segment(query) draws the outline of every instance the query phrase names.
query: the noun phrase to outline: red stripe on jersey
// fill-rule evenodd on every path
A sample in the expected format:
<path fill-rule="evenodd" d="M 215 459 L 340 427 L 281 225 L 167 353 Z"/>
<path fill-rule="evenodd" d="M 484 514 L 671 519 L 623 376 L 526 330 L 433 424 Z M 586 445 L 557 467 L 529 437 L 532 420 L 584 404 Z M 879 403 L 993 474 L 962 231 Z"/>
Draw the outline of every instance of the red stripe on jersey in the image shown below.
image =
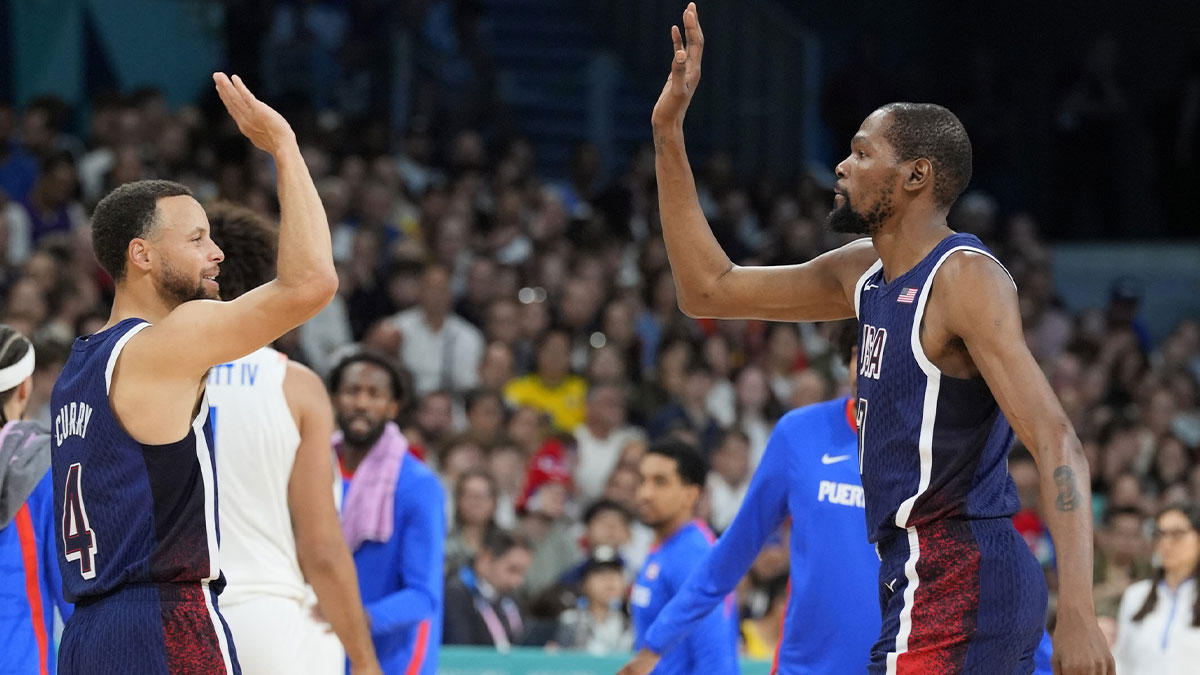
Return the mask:
<path fill-rule="evenodd" d="M 418 675 L 424 662 L 427 649 L 430 627 L 430 619 L 425 619 L 420 622 L 418 629 L 416 641 L 412 657 L 405 671 L 405 675 Z"/>
<path fill-rule="evenodd" d="M 37 555 L 37 545 L 28 504 L 21 505 L 15 517 L 25 576 L 26 595 L 30 606 L 32 626 L 38 649 L 39 674 L 48 675 L 47 659 L 48 642 L 39 575 L 39 567 Z"/>

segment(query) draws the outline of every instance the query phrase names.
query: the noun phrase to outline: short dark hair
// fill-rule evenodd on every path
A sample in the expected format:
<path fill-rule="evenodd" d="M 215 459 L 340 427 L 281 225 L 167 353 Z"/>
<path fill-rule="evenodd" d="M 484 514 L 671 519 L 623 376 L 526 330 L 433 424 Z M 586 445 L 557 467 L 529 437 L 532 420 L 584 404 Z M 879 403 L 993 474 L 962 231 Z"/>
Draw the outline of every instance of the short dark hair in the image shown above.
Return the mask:
<path fill-rule="evenodd" d="M 588 524 L 597 516 L 606 512 L 616 512 L 628 523 L 632 523 L 632 514 L 621 503 L 609 498 L 600 498 L 588 506 L 583 515 L 583 524 Z"/>
<path fill-rule="evenodd" d="M 503 409 L 504 403 L 504 398 L 498 391 L 487 388 L 479 387 L 467 391 L 464 395 L 464 410 L 468 412 L 478 403 L 486 399 L 499 400 Z"/>
<path fill-rule="evenodd" d="M 858 345 L 858 321 L 853 319 L 839 321 L 835 327 L 833 340 L 840 363 L 845 364 L 850 361 L 853 351 Z"/>
<path fill-rule="evenodd" d="M 532 552 L 532 546 L 523 538 L 513 533 L 500 528 L 489 528 L 484 534 L 480 548 L 480 553 L 486 552 L 493 559 L 502 557 L 514 549 L 524 549 Z"/>
<path fill-rule="evenodd" d="M 1136 518 L 1140 521 L 1145 521 L 1145 516 L 1141 510 L 1131 506 L 1121 506 L 1108 509 L 1104 515 L 1104 525 L 1107 527 L 1111 526 L 1117 518 L 1125 516 L 1131 516 Z"/>
<path fill-rule="evenodd" d="M 708 469 L 706 462 L 697 449 L 691 444 L 677 438 L 667 438 L 651 445 L 647 450 L 647 454 L 655 454 L 675 460 L 678 474 L 684 484 L 703 487 L 705 483 Z"/>
<path fill-rule="evenodd" d="M 891 114 L 891 123 L 883 135 L 892 146 L 898 162 L 905 162 L 924 157 L 933 165 L 935 205 L 949 209 L 969 184 L 972 173 L 972 146 L 965 127 L 951 111 L 940 105 L 924 103 L 894 102 L 879 108 Z"/>
<path fill-rule="evenodd" d="M 356 363 L 369 363 L 384 370 L 389 376 L 393 397 L 402 409 L 406 406 L 409 387 L 405 372 L 399 364 L 393 359 L 384 354 L 369 348 L 360 348 L 341 358 L 330 371 L 328 378 L 328 386 L 331 393 L 336 393 L 340 387 L 345 370 L 350 366 Z"/>
<path fill-rule="evenodd" d="M 278 231 L 273 223 L 250 209 L 225 202 L 219 202 L 206 207 L 212 239 L 226 256 L 220 266 L 219 282 L 222 300 L 232 300 L 272 280 L 275 276 L 278 244 Z"/>
<path fill-rule="evenodd" d="M 93 251 L 99 263 L 115 282 L 124 281 L 126 269 L 126 251 L 133 238 L 146 237 L 155 223 L 157 203 L 159 199 L 176 196 L 192 196 L 191 190 L 182 184 L 163 180 L 144 180 L 124 184 L 113 190 L 98 203 L 93 213 L 92 224 Z"/>

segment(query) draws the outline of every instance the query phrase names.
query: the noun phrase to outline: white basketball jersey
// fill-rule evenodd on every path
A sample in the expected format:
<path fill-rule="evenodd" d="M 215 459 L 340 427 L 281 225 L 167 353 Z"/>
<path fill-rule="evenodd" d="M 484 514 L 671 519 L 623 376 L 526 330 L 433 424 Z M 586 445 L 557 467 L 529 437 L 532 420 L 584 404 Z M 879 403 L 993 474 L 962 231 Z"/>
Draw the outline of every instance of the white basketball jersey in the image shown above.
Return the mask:
<path fill-rule="evenodd" d="M 299 567 L 288 501 L 288 486 L 300 439 L 299 431 L 285 399 L 283 387 L 288 357 L 270 348 L 263 348 L 245 357 L 213 368 L 208 377 L 207 390 L 212 412 L 220 496 L 219 507 L 220 548 L 223 570 L 229 583 L 219 599 L 223 607 L 266 595 L 287 597 L 305 603 L 310 593 Z"/>

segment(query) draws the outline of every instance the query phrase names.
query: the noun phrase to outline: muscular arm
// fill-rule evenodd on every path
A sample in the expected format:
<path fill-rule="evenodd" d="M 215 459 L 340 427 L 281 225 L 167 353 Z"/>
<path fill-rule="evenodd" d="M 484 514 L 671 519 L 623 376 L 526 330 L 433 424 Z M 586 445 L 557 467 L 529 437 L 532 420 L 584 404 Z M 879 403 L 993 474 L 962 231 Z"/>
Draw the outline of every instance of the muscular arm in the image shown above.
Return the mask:
<path fill-rule="evenodd" d="M 143 443 L 164 443 L 178 440 L 189 427 L 195 398 L 199 393 L 198 381 L 210 367 L 234 360 L 262 347 L 312 317 L 331 300 L 338 286 L 326 216 L 290 126 L 277 112 L 255 98 L 236 76 L 232 83 L 221 73 L 216 78 L 218 92 L 242 132 L 258 147 L 271 153 L 277 168 L 281 218 L 276 278 L 230 302 L 203 300 L 186 302 L 173 309 L 166 317 L 132 337 L 121 354 L 109 394 L 120 422 L 132 436 Z M 153 407 L 160 415 L 147 417 L 136 413 Z M 130 360 L 138 367 L 122 370 L 121 365 Z"/>
<path fill-rule="evenodd" d="M 853 284 L 877 257 L 869 240 L 855 242 L 800 265 L 772 267 L 741 267 L 733 264 L 717 242 L 701 210 L 683 139 L 683 119 L 700 79 L 704 40 L 694 3 L 689 5 L 682 18 L 688 44 L 675 26 L 672 30 L 675 53 L 671 72 L 653 112 L 652 121 L 660 216 L 663 234 L 675 282 L 680 309 L 689 316 L 721 318 L 751 318 L 787 321 L 812 321 L 854 317 Z"/>
<path fill-rule="evenodd" d="M 958 253 L 949 258 L 936 279 L 932 299 L 946 309 L 939 312 L 949 333 L 962 339 L 970 356 L 1018 437 L 1034 456 L 1040 472 L 1040 505 L 1055 543 L 1059 573 L 1058 631 L 1055 643 L 1063 673 L 1111 673 L 1111 661 L 1096 622 L 1092 596 L 1093 543 L 1089 469 L 1075 431 L 1024 340 L 1016 292 L 1008 275 L 990 259 L 978 254 Z"/>
<path fill-rule="evenodd" d="M 322 611 L 343 644 L 352 665 L 363 666 L 374 663 L 376 658 L 367 619 L 359 593 L 355 566 L 343 538 L 333 498 L 333 478 L 330 440 L 333 429 L 333 415 L 324 386 L 318 376 L 306 367 L 290 362 L 284 384 L 284 392 L 299 427 L 301 439 L 288 486 L 288 498 L 300 567 L 315 592 Z"/>

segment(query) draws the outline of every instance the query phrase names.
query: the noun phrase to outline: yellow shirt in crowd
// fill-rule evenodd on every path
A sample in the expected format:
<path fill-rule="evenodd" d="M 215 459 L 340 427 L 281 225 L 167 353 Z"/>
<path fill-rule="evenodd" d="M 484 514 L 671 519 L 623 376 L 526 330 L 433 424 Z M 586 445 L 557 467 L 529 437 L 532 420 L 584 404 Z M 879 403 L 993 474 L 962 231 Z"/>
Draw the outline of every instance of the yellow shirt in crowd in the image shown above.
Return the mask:
<path fill-rule="evenodd" d="M 570 431 L 584 422 L 586 406 L 587 384 L 583 378 L 573 375 L 566 376 L 558 385 L 553 387 L 547 386 L 537 374 L 533 373 L 512 380 L 505 386 L 504 395 L 513 406 L 527 406 L 544 412 L 550 415 L 555 428 L 561 431 Z"/>

